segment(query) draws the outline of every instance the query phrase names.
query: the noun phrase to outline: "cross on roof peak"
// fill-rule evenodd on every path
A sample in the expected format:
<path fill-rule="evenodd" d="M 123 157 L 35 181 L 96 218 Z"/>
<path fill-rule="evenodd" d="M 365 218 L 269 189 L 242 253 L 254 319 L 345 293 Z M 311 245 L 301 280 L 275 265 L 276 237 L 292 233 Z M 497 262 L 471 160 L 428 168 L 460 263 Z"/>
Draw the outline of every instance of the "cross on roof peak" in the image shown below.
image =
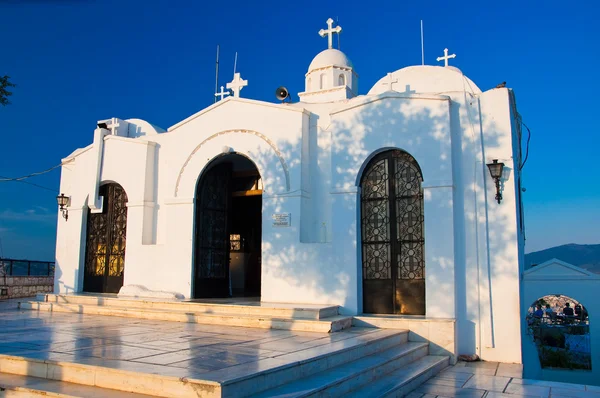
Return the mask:
<path fill-rule="evenodd" d="M 335 33 L 339 34 L 342 30 L 341 26 L 338 25 L 337 27 L 333 28 L 332 26 L 334 22 L 333 19 L 329 18 L 326 22 L 328 27 L 328 29 L 322 29 L 318 32 L 321 37 L 323 37 L 327 36 L 328 38 L 328 49 L 332 49 L 333 48 L 333 44 L 332 39 L 334 33 Z"/>
<path fill-rule="evenodd" d="M 240 96 L 240 92 L 242 88 L 248 85 L 248 81 L 241 78 L 240 73 L 236 72 L 232 81 L 232 82 L 226 84 L 227 89 L 231 89 L 233 91 L 233 95 L 234 97 L 238 97 Z"/>
<path fill-rule="evenodd" d="M 448 55 L 448 50 L 446 47 L 444 50 L 444 56 L 442 57 L 438 57 L 437 60 L 438 62 L 444 60 L 445 65 L 443 66 L 447 67 L 448 65 L 448 60 L 456 57 L 456 54 Z"/>

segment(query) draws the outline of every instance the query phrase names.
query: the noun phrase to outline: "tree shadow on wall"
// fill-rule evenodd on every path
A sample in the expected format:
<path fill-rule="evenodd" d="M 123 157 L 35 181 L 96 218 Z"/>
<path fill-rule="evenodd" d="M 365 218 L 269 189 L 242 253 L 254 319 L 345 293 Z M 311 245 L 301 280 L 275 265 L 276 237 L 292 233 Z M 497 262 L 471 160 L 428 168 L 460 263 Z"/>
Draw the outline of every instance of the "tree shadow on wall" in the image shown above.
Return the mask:
<path fill-rule="evenodd" d="M 513 254 L 517 237 L 511 224 L 514 216 L 511 212 L 488 214 L 487 207 L 493 199 L 490 191 L 482 139 L 488 152 L 500 148 L 499 130 L 493 120 L 478 120 L 478 99 L 469 98 L 470 104 L 453 102 L 450 107 L 450 121 L 446 113 L 414 105 L 413 99 L 395 99 L 376 101 L 360 108 L 333 114 L 328 130 L 312 132 L 309 141 L 318 139 L 320 144 L 316 154 L 311 152 L 309 169 L 312 174 L 318 173 L 321 180 L 304 176 L 309 182 L 303 190 L 263 199 L 263 213 L 270 214 L 288 211 L 290 200 L 303 201 L 300 216 L 304 222 L 294 228 L 308 229 L 297 234 L 313 237 L 313 242 L 290 242 L 287 230 L 263 234 L 263 272 L 271 273 L 273 278 L 284 280 L 290 287 L 311 291 L 324 302 L 353 308 L 360 297 L 362 274 L 359 205 L 360 197 L 356 186 L 365 159 L 381 148 L 397 148 L 409 152 L 422 165 L 425 160 L 419 153 L 437 153 L 440 159 L 428 159 L 441 168 L 450 168 L 454 186 L 451 200 L 429 203 L 429 208 L 452 213 L 454 241 L 452 251 L 439 251 L 432 242 L 425 241 L 425 247 L 436 264 L 426 264 L 427 289 L 435 289 L 434 299 L 427 303 L 431 312 L 443 311 L 448 304 L 445 298 L 454 295 L 456 316 L 470 336 L 464 340 L 475 342 L 475 320 L 479 319 L 480 311 L 493 340 L 494 325 L 490 310 L 494 298 L 501 292 L 494 292 L 491 281 L 513 276 L 518 270 L 518 259 Z M 286 158 L 292 176 L 297 175 L 294 169 L 301 166 L 301 143 L 277 142 L 278 147 Z M 431 181 L 431 174 L 424 170 L 424 185 Z M 425 190 L 425 201 L 432 201 L 426 190 L 436 189 L 434 184 Z M 476 352 L 474 346 L 462 350 Z M 358 297 L 347 292 L 359 291 Z M 302 186 L 292 180 L 292 187 Z M 269 180 L 269 169 L 264 177 Z M 437 270 L 428 274 L 428 268 Z M 262 152 L 259 156 L 272 156 Z"/>

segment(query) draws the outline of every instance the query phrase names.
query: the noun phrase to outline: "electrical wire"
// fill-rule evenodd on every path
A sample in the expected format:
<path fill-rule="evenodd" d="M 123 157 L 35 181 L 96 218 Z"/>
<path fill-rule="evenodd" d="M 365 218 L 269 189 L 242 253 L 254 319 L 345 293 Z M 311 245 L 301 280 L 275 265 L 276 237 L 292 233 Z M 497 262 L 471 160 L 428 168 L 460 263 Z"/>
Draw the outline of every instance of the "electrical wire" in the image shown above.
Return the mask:
<path fill-rule="evenodd" d="M 63 163 L 54 166 L 50 168 L 40 172 L 36 172 L 31 174 L 19 177 L 11 178 L 0 178 L 0 182 L 15 181 L 19 181 L 23 180 L 40 175 L 47 173 L 63 165 Z"/>
<path fill-rule="evenodd" d="M 521 124 L 527 129 L 528 133 L 528 137 L 526 147 L 526 153 L 525 158 L 522 163 L 519 169 L 520 170 L 522 170 L 528 158 L 529 151 L 529 147 L 531 136 L 531 132 L 527 125 L 521 120 Z"/>
<path fill-rule="evenodd" d="M 59 192 L 58 190 L 47 187 L 24 180 L 20 180 L 12 181 L 12 179 L 8 177 L 2 176 L 0 176 L 0 179 L 4 179 L 5 181 L 3 182 L 17 182 L 26 184 L 34 186 L 39 188 L 58 193 Z"/>

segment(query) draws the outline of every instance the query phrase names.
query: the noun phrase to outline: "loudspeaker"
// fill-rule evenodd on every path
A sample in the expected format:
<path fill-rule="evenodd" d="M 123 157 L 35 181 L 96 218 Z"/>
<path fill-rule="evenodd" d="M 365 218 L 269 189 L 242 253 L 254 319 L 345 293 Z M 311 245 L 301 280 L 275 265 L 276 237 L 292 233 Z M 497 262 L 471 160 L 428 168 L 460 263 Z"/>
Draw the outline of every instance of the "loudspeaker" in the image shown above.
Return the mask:
<path fill-rule="evenodd" d="M 279 100 L 284 101 L 290 97 L 290 95 L 286 87 L 280 86 L 282 87 L 277 88 L 276 93 L 276 98 Z"/>

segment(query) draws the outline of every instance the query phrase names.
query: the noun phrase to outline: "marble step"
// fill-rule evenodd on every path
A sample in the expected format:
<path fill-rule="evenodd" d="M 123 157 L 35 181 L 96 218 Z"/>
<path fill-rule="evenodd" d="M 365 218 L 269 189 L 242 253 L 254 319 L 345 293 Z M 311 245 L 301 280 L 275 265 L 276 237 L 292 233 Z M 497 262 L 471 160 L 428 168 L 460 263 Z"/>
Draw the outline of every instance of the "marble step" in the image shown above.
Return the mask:
<path fill-rule="evenodd" d="M 416 361 L 388 374 L 381 378 L 348 393 L 343 396 L 346 398 L 366 398 L 403 397 L 434 376 L 449 365 L 449 357 L 445 356 L 434 356 L 430 355 L 417 360 Z"/>
<path fill-rule="evenodd" d="M 383 352 L 379 352 L 339 366 L 304 379 L 298 380 L 250 397 L 255 398 L 282 397 L 295 398 L 321 396 L 344 396 L 350 391 L 373 381 L 399 368 L 426 356 L 428 352 L 428 343 L 409 342 L 392 348 Z"/>
<path fill-rule="evenodd" d="M 63 398 L 147 398 L 152 397 L 149 395 L 138 394 L 70 383 L 29 376 L 22 376 L 4 373 L 0 373 L 0 397 L 40 397 Z"/>
<path fill-rule="evenodd" d="M 311 376 L 376 353 L 384 352 L 408 341 L 408 331 L 378 330 L 354 337 L 260 361 L 256 363 L 246 363 L 196 375 L 183 368 L 175 374 L 144 373 L 142 365 L 135 363 L 128 363 L 128 368 L 110 361 L 98 361 L 82 363 L 51 360 L 52 353 L 42 357 L 38 355 L 34 358 L 0 355 L 0 372 L 41 378 L 127 392 L 165 397 L 240 397 L 255 394 L 303 378 Z"/>
<path fill-rule="evenodd" d="M 216 314 L 234 314 L 238 313 L 301 319 L 312 319 L 316 320 L 338 315 L 339 306 L 331 305 L 295 304 L 273 303 L 249 303 L 245 304 L 188 302 L 184 301 L 174 301 L 155 299 L 139 299 L 111 297 L 88 295 L 38 294 L 35 300 L 40 301 L 61 304 L 77 304 L 124 308 L 138 308 Z"/>
<path fill-rule="evenodd" d="M 340 331 L 351 327 L 352 317 L 340 316 L 334 316 L 319 320 L 290 318 L 236 313 L 238 314 L 215 314 L 138 308 L 126 308 L 79 304 L 41 302 L 37 301 L 19 302 L 20 309 L 54 312 L 61 312 L 94 315 L 102 315 L 154 320 L 160 320 L 191 323 L 273 329 L 327 333 Z"/>

